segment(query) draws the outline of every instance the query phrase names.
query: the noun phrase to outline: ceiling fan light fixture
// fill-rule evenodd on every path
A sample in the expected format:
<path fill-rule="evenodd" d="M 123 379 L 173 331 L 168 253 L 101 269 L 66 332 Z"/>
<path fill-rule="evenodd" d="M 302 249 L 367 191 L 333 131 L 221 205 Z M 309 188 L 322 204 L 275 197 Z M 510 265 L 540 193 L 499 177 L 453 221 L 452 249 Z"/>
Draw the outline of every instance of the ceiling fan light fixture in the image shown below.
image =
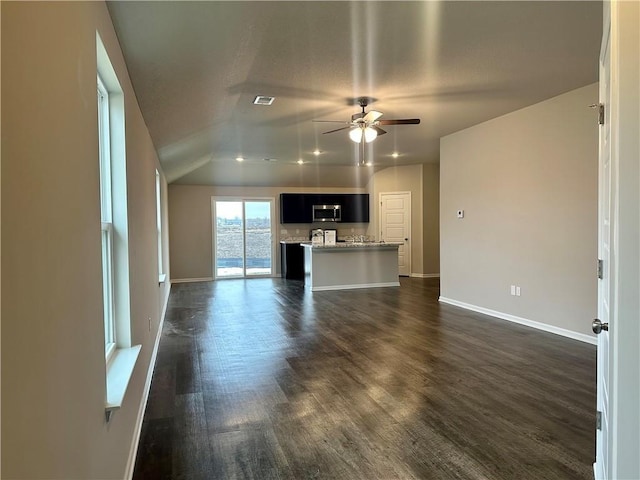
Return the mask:
<path fill-rule="evenodd" d="M 377 138 L 378 133 L 375 129 L 370 127 L 366 127 L 364 130 L 364 136 L 366 144 L 371 142 Z"/>
<path fill-rule="evenodd" d="M 378 135 L 378 133 L 374 128 L 370 127 L 358 126 L 360 127 L 352 128 L 349 132 L 349 136 L 352 141 L 356 143 L 361 143 L 364 137 L 365 142 L 369 143 L 376 139 Z"/>
<path fill-rule="evenodd" d="M 351 115 L 351 121 L 345 122 L 333 120 L 312 120 L 315 122 L 322 122 L 346 124 L 347 125 L 324 132 L 322 134 L 329 134 L 349 129 L 348 133 L 351 140 L 356 143 L 360 144 L 363 140 L 367 143 L 372 143 L 378 136 L 388 133 L 379 126 L 392 125 L 414 125 L 420 123 L 420 119 L 416 118 L 410 119 L 392 119 L 380 120 L 384 113 L 375 110 L 365 111 L 367 105 L 374 100 L 368 97 L 361 97 L 356 100 L 362 109 L 362 111 Z"/>
<path fill-rule="evenodd" d="M 363 129 L 359 127 L 355 128 L 352 128 L 349 132 L 349 136 L 352 141 L 356 143 L 361 143 L 363 135 Z"/>

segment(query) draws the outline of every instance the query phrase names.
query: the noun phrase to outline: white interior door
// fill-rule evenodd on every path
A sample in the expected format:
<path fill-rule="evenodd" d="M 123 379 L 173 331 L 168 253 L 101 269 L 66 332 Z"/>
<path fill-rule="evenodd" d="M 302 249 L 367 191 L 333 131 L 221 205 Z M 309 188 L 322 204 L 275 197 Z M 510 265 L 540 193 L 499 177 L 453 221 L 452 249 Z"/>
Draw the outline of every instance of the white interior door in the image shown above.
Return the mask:
<path fill-rule="evenodd" d="M 604 1 L 603 38 L 600 65 L 601 102 L 605 105 L 605 119 L 600 133 L 599 252 L 604 262 L 603 278 L 599 283 L 599 319 L 610 327 L 598 336 L 598 411 L 602 412 L 602 428 L 597 431 L 595 473 L 597 478 L 609 480 L 640 479 L 640 364 L 640 323 L 639 319 L 640 305 L 640 192 L 640 54 L 640 1 Z"/>
<path fill-rule="evenodd" d="M 598 319 L 602 324 L 611 325 L 611 301 L 613 297 L 615 264 L 613 260 L 611 248 L 614 230 L 613 224 L 615 217 L 614 212 L 615 184 L 612 180 L 610 102 L 611 97 L 610 80 L 610 18 L 607 7 L 604 14 L 603 37 L 599 62 L 600 76 L 599 90 L 600 104 L 604 106 L 605 117 L 599 131 L 599 258 L 602 263 L 598 284 Z M 610 346 L 608 330 L 602 330 L 598 336 L 597 357 L 597 411 L 598 418 L 596 434 L 596 460 L 594 466 L 595 479 L 607 480 L 611 460 L 610 456 L 609 431 L 610 420 L 609 415 L 610 390 L 609 385 L 609 350 Z"/>
<path fill-rule="evenodd" d="M 401 244 L 398 251 L 398 257 L 399 275 L 404 276 L 409 276 L 411 272 L 411 261 L 410 240 L 411 196 L 410 192 L 399 192 L 395 193 L 380 193 L 380 240 L 387 242 L 396 242 Z"/>

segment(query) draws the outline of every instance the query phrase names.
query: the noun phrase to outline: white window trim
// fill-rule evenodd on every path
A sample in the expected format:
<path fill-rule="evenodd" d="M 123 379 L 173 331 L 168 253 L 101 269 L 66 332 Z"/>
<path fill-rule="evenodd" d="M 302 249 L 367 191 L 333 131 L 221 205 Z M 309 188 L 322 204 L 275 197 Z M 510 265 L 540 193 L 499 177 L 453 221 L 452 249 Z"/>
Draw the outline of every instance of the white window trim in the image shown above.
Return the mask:
<path fill-rule="evenodd" d="M 163 239 L 162 216 L 162 200 L 161 179 L 159 171 L 156 168 L 155 173 L 156 201 L 156 219 L 157 229 L 158 269 L 159 284 L 166 282 L 166 274 L 164 273 L 163 250 Z"/>
<path fill-rule="evenodd" d="M 141 349 L 141 345 L 137 345 L 129 348 L 120 348 L 115 350 L 107 366 L 107 383 L 105 409 L 107 420 L 109 420 L 112 412 L 122 406 L 125 394 Z"/>
<path fill-rule="evenodd" d="M 127 193 L 125 127 L 125 109 L 124 94 L 100 36 L 96 31 L 96 50 L 98 75 L 102 82 L 102 86 L 108 95 L 109 118 L 108 116 L 110 170 L 111 210 L 105 222 L 110 227 L 102 226 L 106 231 L 111 231 L 111 260 L 113 264 L 113 326 L 115 333 L 113 344 L 108 346 L 105 341 L 105 411 L 108 422 L 114 409 L 120 409 L 142 345 L 132 345 L 130 298 L 128 224 L 127 219 Z"/>
<path fill-rule="evenodd" d="M 101 214 L 101 229 L 103 285 L 103 317 L 105 340 L 105 362 L 109 361 L 115 350 L 117 342 L 115 323 L 114 276 L 113 253 L 114 255 L 112 212 L 112 189 L 110 147 L 110 135 L 109 94 L 101 78 L 97 74 L 97 90 L 98 108 L 100 180 Z"/>
<path fill-rule="evenodd" d="M 102 240 L 103 258 L 103 269 L 105 264 L 109 265 L 107 272 L 103 272 L 103 291 L 104 313 L 105 345 L 105 361 L 108 362 L 116 347 L 116 337 L 114 317 L 114 310 L 115 308 L 113 294 L 114 289 L 113 282 L 113 232 L 112 223 L 102 222 L 102 230 L 103 236 Z M 106 236 L 106 246 L 105 240 L 104 236 Z"/>

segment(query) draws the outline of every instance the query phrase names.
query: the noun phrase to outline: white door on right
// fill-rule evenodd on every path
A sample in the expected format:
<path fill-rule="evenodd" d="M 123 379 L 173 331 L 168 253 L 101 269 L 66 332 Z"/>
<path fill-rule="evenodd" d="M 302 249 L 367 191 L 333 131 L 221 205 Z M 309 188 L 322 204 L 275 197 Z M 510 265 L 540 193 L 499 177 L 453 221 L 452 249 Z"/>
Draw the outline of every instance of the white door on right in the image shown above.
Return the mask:
<path fill-rule="evenodd" d="M 599 103 L 604 110 L 604 118 L 600 119 L 599 140 L 599 211 L 598 254 L 600 262 L 598 288 L 598 321 L 608 327 L 611 321 L 611 303 L 613 299 L 612 293 L 614 288 L 613 281 L 616 267 L 611 248 L 616 218 L 614 212 L 615 184 L 612 177 L 611 138 L 610 109 L 611 105 L 610 72 L 610 22 L 609 9 L 604 8 L 603 37 L 601 46 L 599 71 L 600 81 Z M 594 475 L 597 480 L 610 480 L 608 474 L 611 470 L 610 417 L 609 407 L 611 394 L 609 374 L 610 343 L 608 330 L 596 325 L 594 331 L 599 330 L 597 350 L 597 396 L 596 459 L 594 466 Z"/>
<path fill-rule="evenodd" d="M 400 243 L 398 254 L 399 275 L 404 276 L 410 276 L 411 270 L 411 263 L 410 234 L 411 225 L 410 221 L 411 217 L 411 192 L 380 193 L 380 240 L 389 243 Z"/>

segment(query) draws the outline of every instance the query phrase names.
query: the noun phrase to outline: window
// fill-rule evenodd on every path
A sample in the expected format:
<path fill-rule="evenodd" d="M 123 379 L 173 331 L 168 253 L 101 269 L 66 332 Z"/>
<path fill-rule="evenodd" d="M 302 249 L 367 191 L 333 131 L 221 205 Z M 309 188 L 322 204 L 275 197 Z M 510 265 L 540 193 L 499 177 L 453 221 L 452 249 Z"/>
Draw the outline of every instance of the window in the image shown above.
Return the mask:
<path fill-rule="evenodd" d="M 113 411 L 121 407 L 128 384 L 141 349 L 141 345 L 132 346 L 129 259 L 126 162 L 125 109 L 124 94 L 100 36 L 96 32 L 98 139 L 100 182 L 103 305 L 104 321 L 106 390 L 105 410 L 108 421 Z"/>
<path fill-rule="evenodd" d="M 213 257 L 214 262 L 213 269 L 215 278 L 247 277 L 258 276 L 269 276 L 273 274 L 273 261 L 275 257 L 275 246 L 272 240 L 275 229 L 274 220 L 274 198 L 252 198 L 212 197 Z"/>
<path fill-rule="evenodd" d="M 161 188 L 161 181 L 159 172 L 156 169 L 155 174 L 156 202 L 156 212 L 157 234 L 157 254 L 159 282 L 161 283 L 165 281 L 165 277 L 163 265 L 163 252 L 162 231 Z"/>
<path fill-rule="evenodd" d="M 98 119 L 100 178 L 100 186 L 102 238 L 102 266 L 103 288 L 103 315 L 105 339 L 105 356 L 108 361 L 116 347 L 116 339 L 114 310 L 114 276 L 113 241 L 114 233 L 112 215 L 112 179 L 110 145 L 111 141 L 109 124 L 110 120 L 109 109 L 109 95 L 99 75 L 97 81 Z"/>

